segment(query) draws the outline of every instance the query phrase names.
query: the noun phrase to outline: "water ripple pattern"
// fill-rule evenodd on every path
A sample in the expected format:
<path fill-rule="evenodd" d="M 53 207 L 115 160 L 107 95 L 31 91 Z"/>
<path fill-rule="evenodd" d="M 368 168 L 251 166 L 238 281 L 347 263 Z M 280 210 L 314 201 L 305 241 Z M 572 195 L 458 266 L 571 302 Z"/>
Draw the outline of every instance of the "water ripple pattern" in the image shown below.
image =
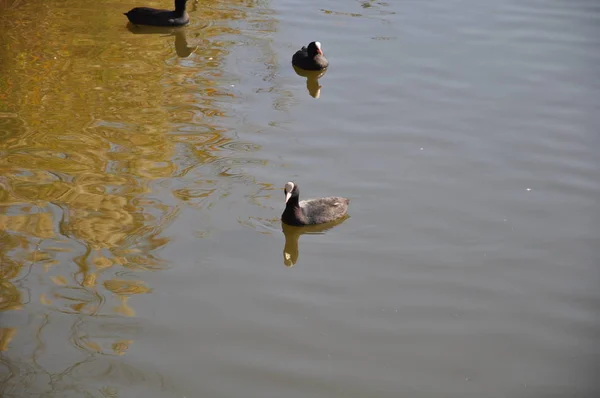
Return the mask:
<path fill-rule="evenodd" d="M 130 27 L 122 13 L 135 6 L 172 7 L 172 0 L 127 1 L 0 1 L 0 397 L 317 397 L 600 397 L 597 378 L 600 294 L 600 156 L 600 8 L 597 0 L 277 0 L 188 0 L 191 25 L 180 29 Z M 303 198 L 337 195 L 351 198 L 349 217 L 334 224 L 305 228 L 283 227 L 284 183 L 291 180 L 301 185 Z M 324 75 L 302 76 L 291 67 L 292 54 L 310 41 L 319 40 L 331 66 Z"/>

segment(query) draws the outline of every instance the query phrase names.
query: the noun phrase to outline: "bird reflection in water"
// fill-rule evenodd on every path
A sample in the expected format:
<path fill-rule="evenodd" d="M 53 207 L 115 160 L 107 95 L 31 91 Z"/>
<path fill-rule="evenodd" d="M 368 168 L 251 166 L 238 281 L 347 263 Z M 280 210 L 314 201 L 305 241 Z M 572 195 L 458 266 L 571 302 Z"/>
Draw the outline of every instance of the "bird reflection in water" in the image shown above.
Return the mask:
<path fill-rule="evenodd" d="M 185 27 L 161 27 L 129 24 L 128 22 L 127 29 L 134 34 L 161 34 L 165 36 L 175 36 L 175 47 L 177 55 L 182 58 L 185 58 L 189 56 L 196 50 L 198 46 L 191 46 L 188 44 Z"/>
<path fill-rule="evenodd" d="M 319 83 L 319 79 L 327 73 L 327 69 L 323 70 L 315 71 L 306 70 L 293 66 L 294 70 L 295 70 L 296 74 L 302 77 L 306 77 L 306 83 L 309 94 L 314 98 L 318 99 L 320 96 L 322 86 Z"/>
<path fill-rule="evenodd" d="M 295 265 L 299 256 L 299 239 L 301 235 L 308 234 L 316 235 L 323 234 L 330 229 L 344 222 L 350 216 L 346 215 L 346 216 L 331 222 L 321 224 L 304 226 L 291 226 L 282 222 L 282 231 L 285 237 L 285 244 L 283 252 L 284 265 L 291 267 Z"/>

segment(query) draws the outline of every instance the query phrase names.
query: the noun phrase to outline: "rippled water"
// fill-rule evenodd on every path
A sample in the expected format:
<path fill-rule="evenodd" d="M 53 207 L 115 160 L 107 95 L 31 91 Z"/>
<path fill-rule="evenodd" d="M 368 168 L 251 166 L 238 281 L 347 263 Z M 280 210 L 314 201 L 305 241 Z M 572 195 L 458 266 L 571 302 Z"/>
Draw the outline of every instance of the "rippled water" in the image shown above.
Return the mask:
<path fill-rule="evenodd" d="M 595 0 L 300 1 L 190 1 L 191 25 L 181 30 L 128 28 L 122 13 L 135 6 L 169 7 L 169 1 L 97 2 L 8 0 L 0 5 L 0 396 L 239 397 L 466 397 L 596 397 L 600 392 L 596 375 L 600 358 L 600 183 L 600 139 L 600 6 Z M 335 225 L 303 229 L 280 226 L 284 182 L 293 179 L 301 187 L 302 197 L 339 195 L 351 198 L 350 218 Z M 289 63 L 294 50 L 318 39 L 332 66 L 324 75 L 299 76 Z"/>

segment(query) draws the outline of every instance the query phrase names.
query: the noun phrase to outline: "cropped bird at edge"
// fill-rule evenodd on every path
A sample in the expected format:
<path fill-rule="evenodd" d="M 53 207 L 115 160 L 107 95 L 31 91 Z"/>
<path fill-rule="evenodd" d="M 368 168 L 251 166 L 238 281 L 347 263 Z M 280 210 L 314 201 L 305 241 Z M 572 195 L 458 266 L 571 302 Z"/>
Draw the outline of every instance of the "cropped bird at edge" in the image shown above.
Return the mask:
<path fill-rule="evenodd" d="M 293 182 L 286 182 L 284 189 L 286 207 L 280 219 L 286 224 L 294 226 L 312 225 L 330 222 L 338 219 L 346 215 L 350 201 L 349 199 L 341 197 L 327 197 L 302 201 L 299 200 L 299 186 Z"/>
<path fill-rule="evenodd" d="M 321 47 L 321 43 L 317 41 L 309 43 L 308 47 L 303 47 L 294 54 L 292 60 L 292 64 L 297 67 L 306 70 L 321 70 L 325 69 L 329 66 L 329 62 L 325 57 Z"/>
<path fill-rule="evenodd" d="M 157 9 L 145 7 L 136 7 L 124 14 L 132 24 L 138 25 L 159 26 L 182 26 L 189 23 L 189 16 L 186 10 L 186 6 L 187 0 L 174 0 L 175 10 L 171 11 L 172 10 Z"/>

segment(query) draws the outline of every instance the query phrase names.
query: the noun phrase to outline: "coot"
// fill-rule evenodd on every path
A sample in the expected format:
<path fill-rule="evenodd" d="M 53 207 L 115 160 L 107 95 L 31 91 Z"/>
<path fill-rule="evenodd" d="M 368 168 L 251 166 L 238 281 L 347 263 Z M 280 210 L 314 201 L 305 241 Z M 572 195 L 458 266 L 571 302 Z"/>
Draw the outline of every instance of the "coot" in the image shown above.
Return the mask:
<path fill-rule="evenodd" d="M 328 197 L 303 201 L 299 201 L 299 190 L 298 185 L 292 182 L 286 182 L 284 190 L 286 207 L 282 215 L 281 219 L 285 224 L 297 226 L 319 224 L 332 221 L 340 218 L 346 215 L 350 200 L 342 197 Z"/>
<path fill-rule="evenodd" d="M 132 24 L 140 25 L 161 26 L 182 26 L 189 23 L 189 16 L 186 10 L 186 4 L 187 0 L 174 0 L 175 7 L 174 11 L 144 7 L 140 7 L 134 8 L 128 12 L 124 13 Z"/>
<path fill-rule="evenodd" d="M 318 42 L 311 42 L 307 47 L 303 47 L 295 53 L 292 59 L 292 63 L 293 65 L 306 70 L 322 70 L 327 68 L 329 64 L 327 59 L 325 57 L 321 48 L 321 43 L 317 41 Z"/>

